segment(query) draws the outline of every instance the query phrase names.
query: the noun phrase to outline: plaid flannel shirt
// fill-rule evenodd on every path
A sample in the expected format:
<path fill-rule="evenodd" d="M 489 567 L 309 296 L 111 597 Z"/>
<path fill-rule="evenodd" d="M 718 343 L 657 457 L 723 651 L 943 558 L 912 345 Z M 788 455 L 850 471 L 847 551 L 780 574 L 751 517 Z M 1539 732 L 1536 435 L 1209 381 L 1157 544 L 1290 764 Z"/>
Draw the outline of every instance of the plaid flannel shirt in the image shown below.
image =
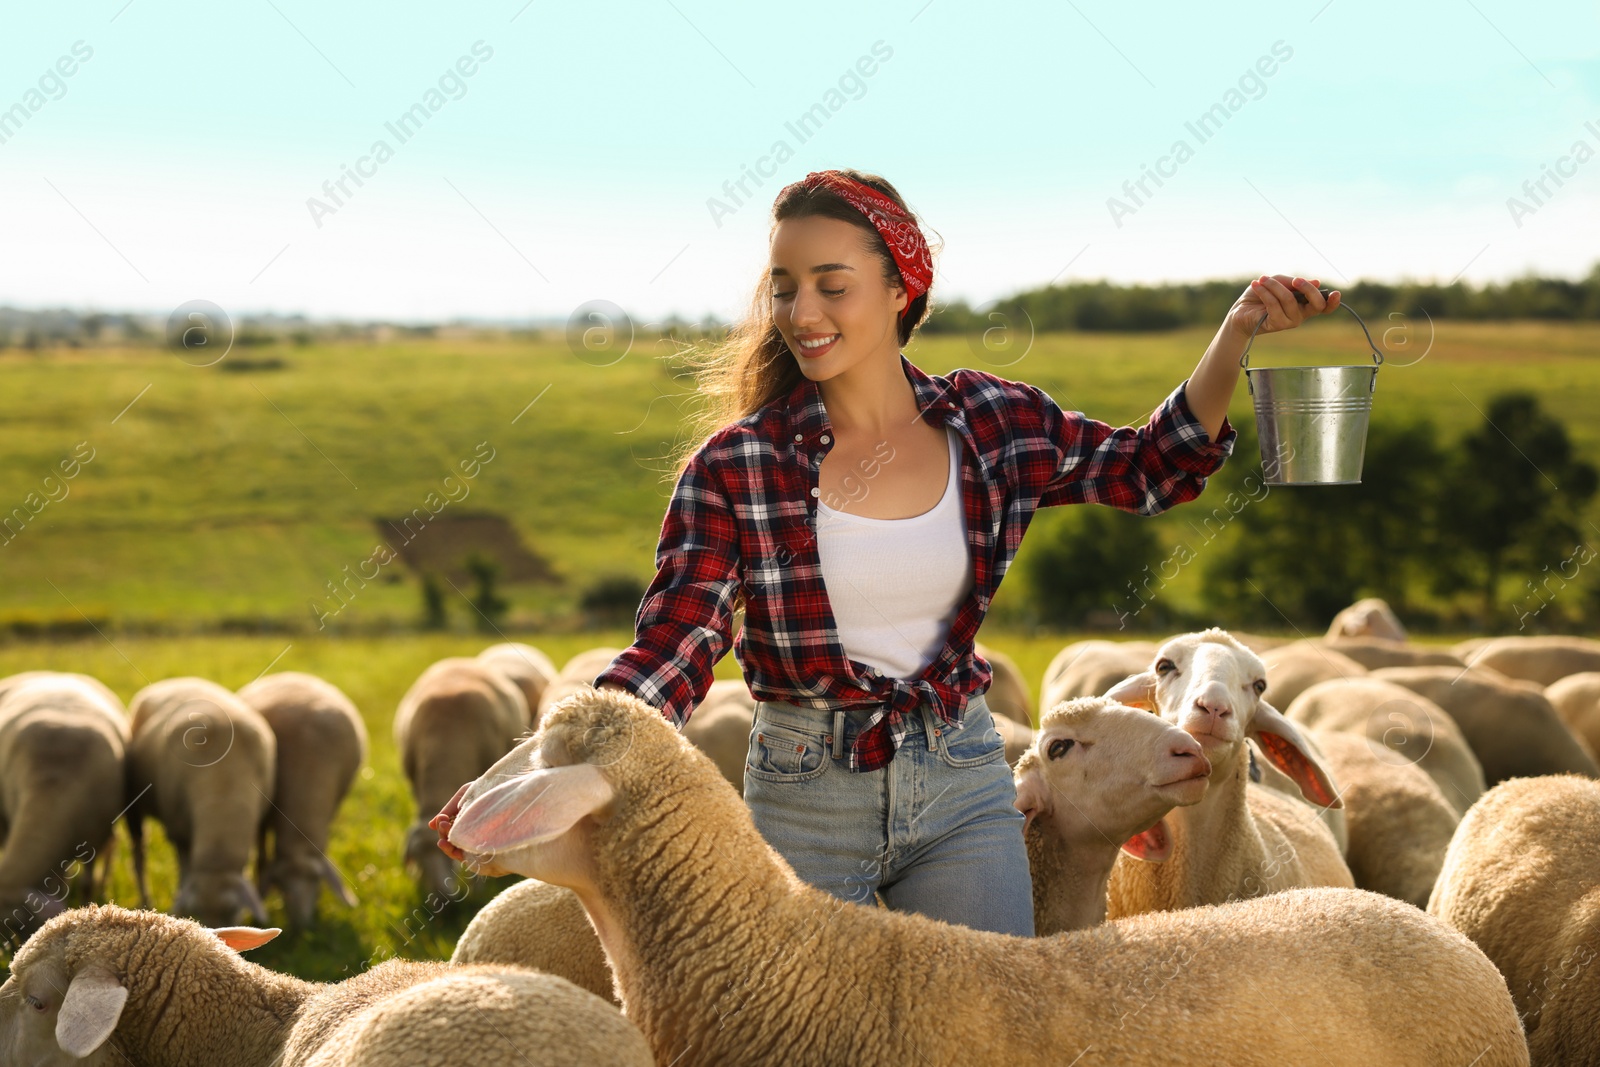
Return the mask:
<path fill-rule="evenodd" d="M 962 499 L 975 582 L 950 626 L 945 646 L 917 678 L 901 679 L 846 657 L 824 587 L 815 532 L 820 467 L 832 430 L 816 383 L 806 378 L 785 397 L 718 431 L 698 450 L 678 479 L 662 525 L 656 557 L 657 571 L 637 611 L 635 640 L 592 683 L 614 682 L 661 710 L 680 729 L 710 689 L 714 666 L 729 648 L 735 594 L 742 583 L 746 599 L 744 618 L 733 647 L 753 697 L 821 709 L 874 707 L 848 751 L 849 769 L 864 772 L 887 765 L 912 725 L 919 702 L 926 701 L 943 721 L 959 728 L 969 694 L 987 691 L 991 666 L 974 652 L 974 638 L 1037 507 L 1094 502 L 1150 517 L 1199 496 L 1207 479 L 1231 455 L 1237 432 L 1225 419 L 1214 442 L 1186 404 L 1187 378 L 1166 398 L 1143 428 L 1118 428 L 1063 409 L 1042 389 L 971 368 L 930 376 L 899 356 L 923 418 L 934 426 L 954 425 L 963 440 Z"/>

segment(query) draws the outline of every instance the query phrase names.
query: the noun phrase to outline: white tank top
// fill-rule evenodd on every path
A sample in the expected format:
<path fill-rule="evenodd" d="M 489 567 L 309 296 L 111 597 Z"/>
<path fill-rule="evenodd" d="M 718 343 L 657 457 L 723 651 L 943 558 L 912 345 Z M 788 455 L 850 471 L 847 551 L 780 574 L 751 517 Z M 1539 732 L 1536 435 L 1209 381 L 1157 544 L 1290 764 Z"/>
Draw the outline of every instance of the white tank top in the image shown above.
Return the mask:
<path fill-rule="evenodd" d="M 823 579 L 845 653 L 851 659 L 876 667 L 889 677 L 916 678 L 941 650 L 954 617 L 974 582 L 962 500 L 961 437 L 954 427 L 946 426 L 950 452 L 949 472 L 943 497 L 931 510 L 908 518 L 880 519 L 840 512 L 818 501 L 818 544 Z"/>

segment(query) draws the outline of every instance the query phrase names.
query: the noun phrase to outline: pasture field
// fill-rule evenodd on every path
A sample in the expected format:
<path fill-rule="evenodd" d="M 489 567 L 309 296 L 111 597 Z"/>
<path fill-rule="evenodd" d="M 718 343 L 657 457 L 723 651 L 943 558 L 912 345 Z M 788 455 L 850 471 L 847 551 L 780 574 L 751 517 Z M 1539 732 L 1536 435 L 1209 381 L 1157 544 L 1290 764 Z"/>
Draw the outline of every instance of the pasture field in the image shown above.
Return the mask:
<path fill-rule="evenodd" d="M 299 935 L 286 934 L 249 955 L 258 963 L 308 979 L 337 980 L 396 955 L 412 958 L 446 958 L 475 911 L 515 878 L 487 880 L 459 904 L 435 911 L 401 864 L 404 833 L 415 809 L 391 736 L 394 709 L 407 688 L 428 664 L 449 655 L 474 655 L 492 641 L 463 635 L 397 635 L 369 638 L 292 637 L 248 635 L 161 637 L 126 635 L 112 639 L 0 645 L 0 678 L 29 668 L 85 672 L 103 679 L 125 702 L 146 683 L 178 675 L 201 675 L 236 690 L 268 668 L 315 673 L 342 688 L 360 708 L 372 742 L 368 766 L 357 778 L 333 828 L 330 856 L 360 900 L 357 908 L 346 909 L 326 891 L 321 898 L 318 927 Z M 1013 657 L 1027 678 L 1035 700 L 1044 669 L 1063 644 L 1091 634 L 1067 634 L 1029 637 L 1007 634 L 986 625 L 979 638 Z M 146 825 L 153 907 L 170 907 L 178 876 L 173 853 L 153 820 Z M 558 665 L 578 652 L 598 645 L 625 646 L 631 638 L 624 630 L 580 635 L 510 634 L 547 652 Z M 130 908 L 138 905 L 125 829 L 118 826 L 109 899 Z M 738 664 L 731 652 L 717 665 L 717 678 L 739 678 Z M 272 924 L 287 922 L 279 896 L 266 899 Z"/>
<path fill-rule="evenodd" d="M 562 582 L 508 587 L 512 625 L 543 630 L 569 615 L 579 592 L 601 574 L 622 573 L 647 582 L 671 481 L 662 477 L 693 386 L 664 361 L 671 344 L 640 339 L 627 352 L 577 355 L 560 339 L 482 338 L 235 348 L 218 366 L 192 367 L 164 350 L 68 350 L 0 354 L 0 515 L 9 515 L 78 449 L 90 459 L 25 526 L 0 538 L 0 624 L 93 620 L 104 629 L 285 626 L 314 629 L 313 604 L 339 610 L 331 625 L 409 626 L 421 611 L 416 577 L 392 562 L 342 606 L 327 590 L 372 557 L 380 534 L 373 521 L 445 502 L 440 516 L 486 511 L 505 517 Z M 1374 418 L 1430 416 L 1449 439 L 1478 424 L 1486 397 L 1506 388 L 1532 389 L 1567 426 L 1582 454 L 1600 463 L 1600 324 L 1440 322 L 1427 358 L 1408 366 L 1427 340 L 1427 322 L 1367 324 L 1392 357 L 1378 377 Z M 1207 327 L 1156 334 L 1055 334 L 1039 336 L 1022 355 L 993 356 L 965 337 L 933 336 L 914 340 L 906 355 L 932 373 L 967 365 L 1040 385 L 1065 407 L 1117 425 L 1136 424 L 1193 369 L 1214 331 Z M 1256 341 L 1251 366 L 1364 361 L 1365 339 L 1347 314 Z M 1184 607 L 1196 607 L 1197 573 L 1190 567 L 1164 593 Z M 1235 424 L 1253 423 L 1249 394 L 1241 382 L 1230 414 Z M 990 611 L 1003 621 L 1018 591 L 1007 582 Z M 455 617 L 470 617 L 465 590 L 444 589 Z M 445 486 L 463 462 L 477 465 L 476 476 Z M 1230 463 L 1260 461 L 1237 451 Z"/>

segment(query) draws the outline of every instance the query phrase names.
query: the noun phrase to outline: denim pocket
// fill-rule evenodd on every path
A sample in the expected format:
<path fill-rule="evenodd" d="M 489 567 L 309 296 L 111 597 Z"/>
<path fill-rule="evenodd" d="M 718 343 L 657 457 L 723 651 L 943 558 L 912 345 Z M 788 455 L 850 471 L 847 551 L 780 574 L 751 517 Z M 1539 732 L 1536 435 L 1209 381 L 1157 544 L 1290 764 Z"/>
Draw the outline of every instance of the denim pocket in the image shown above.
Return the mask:
<path fill-rule="evenodd" d="M 941 726 L 938 748 L 944 762 L 953 767 L 970 767 L 986 764 L 1004 758 L 1004 739 L 996 726 L 986 702 L 974 701 L 969 704 L 961 729 L 953 730 L 947 726 Z"/>
<path fill-rule="evenodd" d="M 826 769 L 829 754 L 822 734 L 812 734 L 774 724 L 757 717 L 752 727 L 745 769 L 746 774 L 769 782 L 791 782 L 807 780 L 821 775 Z"/>

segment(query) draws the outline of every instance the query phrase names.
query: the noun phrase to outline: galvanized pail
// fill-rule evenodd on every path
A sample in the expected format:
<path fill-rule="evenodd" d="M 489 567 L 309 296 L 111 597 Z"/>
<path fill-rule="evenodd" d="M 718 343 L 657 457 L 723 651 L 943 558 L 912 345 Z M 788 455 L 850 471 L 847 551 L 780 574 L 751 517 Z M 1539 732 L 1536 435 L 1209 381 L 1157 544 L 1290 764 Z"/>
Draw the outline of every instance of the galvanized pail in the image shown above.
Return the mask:
<path fill-rule="evenodd" d="M 1241 359 L 1256 412 L 1260 453 L 1267 485 L 1332 485 L 1360 483 L 1376 372 L 1384 359 L 1359 316 L 1346 304 L 1341 303 L 1360 323 L 1372 351 L 1374 364 L 1264 368 L 1248 368 L 1249 348 L 1266 315 L 1256 324 Z M 1307 302 L 1301 294 L 1296 294 L 1302 304 Z"/>

